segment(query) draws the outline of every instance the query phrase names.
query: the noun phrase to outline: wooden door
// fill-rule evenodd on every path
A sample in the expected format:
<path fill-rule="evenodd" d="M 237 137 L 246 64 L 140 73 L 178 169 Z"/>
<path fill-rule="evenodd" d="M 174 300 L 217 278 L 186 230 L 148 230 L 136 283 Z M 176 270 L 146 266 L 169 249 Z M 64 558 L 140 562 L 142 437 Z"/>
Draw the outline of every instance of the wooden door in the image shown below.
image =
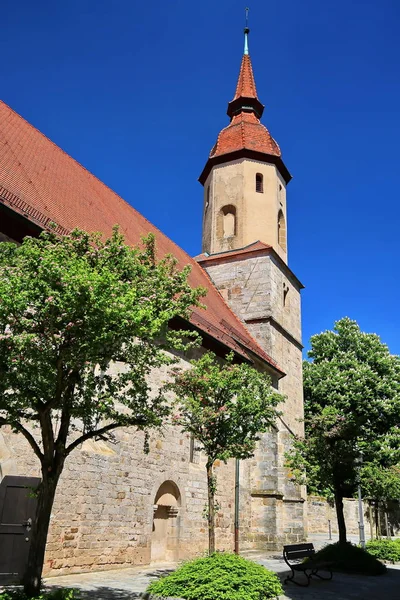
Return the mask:
<path fill-rule="evenodd" d="M 5 584 L 21 580 L 25 570 L 30 543 L 32 522 L 35 516 L 36 502 L 33 492 L 40 482 L 40 478 L 9 476 L 5 476 L 0 485 L 0 584 Z"/>

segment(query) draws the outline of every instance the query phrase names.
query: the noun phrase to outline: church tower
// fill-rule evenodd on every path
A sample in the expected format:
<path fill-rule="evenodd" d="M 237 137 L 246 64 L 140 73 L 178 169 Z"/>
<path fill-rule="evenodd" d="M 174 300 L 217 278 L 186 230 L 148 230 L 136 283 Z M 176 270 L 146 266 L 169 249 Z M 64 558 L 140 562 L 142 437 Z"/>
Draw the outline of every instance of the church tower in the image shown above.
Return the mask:
<path fill-rule="evenodd" d="M 302 435 L 303 400 L 300 290 L 304 287 L 288 266 L 286 186 L 292 178 L 282 159 L 280 148 L 260 120 L 264 109 L 258 97 L 248 46 L 249 29 L 245 28 L 245 45 L 235 95 L 228 105 L 229 125 L 220 132 L 199 179 L 204 188 L 203 237 L 203 253 L 197 259 L 232 310 L 260 345 L 278 365 L 285 375 L 273 383 L 285 399 L 280 408 L 282 413 L 276 430 L 262 436 L 254 460 L 244 462 L 241 468 L 241 506 L 246 508 L 240 518 L 243 525 L 240 538 L 250 547 L 275 548 L 282 544 L 305 540 L 305 491 L 292 483 L 290 474 L 285 467 L 285 453 L 289 448 L 295 435 Z"/>
<path fill-rule="evenodd" d="M 242 248 L 258 240 L 271 245 L 280 257 L 287 263 L 286 214 L 286 187 L 292 177 L 282 160 L 280 148 L 267 129 L 260 121 L 264 108 L 257 95 L 255 80 L 248 48 L 248 38 L 249 30 L 246 26 L 244 51 L 234 98 L 229 102 L 227 113 L 230 118 L 230 124 L 220 132 L 199 180 L 204 186 L 203 237 L 203 252 L 209 254 Z"/>

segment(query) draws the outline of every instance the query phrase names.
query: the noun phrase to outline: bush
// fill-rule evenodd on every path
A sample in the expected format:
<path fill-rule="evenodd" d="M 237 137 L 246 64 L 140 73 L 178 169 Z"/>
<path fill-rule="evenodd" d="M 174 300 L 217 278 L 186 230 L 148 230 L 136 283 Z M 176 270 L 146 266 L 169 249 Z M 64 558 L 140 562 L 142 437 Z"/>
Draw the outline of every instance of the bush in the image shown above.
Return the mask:
<path fill-rule="evenodd" d="M 284 592 L 276 574 L 269 571 L 264 567 L 234 554 L 222 553 L 215 553 L 210 556 L 185 563 L 173 573 L 154 582 L 148 587 L 147 591 L 156 596 L 178 597 L 188 600 L 255 600 L 275 598 Z"/>
<path fill-rule="evenodd" d="M 333 571 L 340 571 L 350 573 L 355 573 L 369 575 L 380 575 L 386 572 L 386 566 L 365 550 L 350 543 L 343 543 L 337 542 L 337 543 L 326 546 L 318 552 L 311 558 L 312 562 L 319 562 L 330 563 Z"/>
<path fill-rule="evenodd" d="M 56 589 L 58 590 L 44 591 L 38 596 L 30 600 L 79 600 L 79 596 L 77 595 L 75 590 L 69 589 Z M 14 590 L 7 590 L 3 592 L 0 592 L 0 600 L 28 600 L 28 598 L 23 591 L 24 590 L 16 589 Z"/>
<path fill-rule="evenodd" d="M 378 559 L 396 562 L 400 561 L 400 539 L 394 540 L 385 540 L 372 540 L 366 543 L 366 548 L 367 552 Z"/>

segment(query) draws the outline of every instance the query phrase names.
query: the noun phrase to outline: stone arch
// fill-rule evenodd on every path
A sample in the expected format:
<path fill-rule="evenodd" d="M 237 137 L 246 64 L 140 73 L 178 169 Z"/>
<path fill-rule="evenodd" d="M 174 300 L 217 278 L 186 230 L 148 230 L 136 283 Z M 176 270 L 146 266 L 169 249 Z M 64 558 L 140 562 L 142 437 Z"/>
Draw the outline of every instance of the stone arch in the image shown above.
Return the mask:
<path fill-rule="evenodd" d="M 180 507 L 181 503 L 181 495 L 178 487 L 173 480 L 167 480 L 162 483 L 157 492 L 155 496 L 154 503 L 161 506 L 169 506 Z"/>
<path fill-rule="evenodd" d="M 179 550 L 181 523 L 181 518 L 182 496 L 179 487 L 172 478 L 170 479 L 164 479 L 153 496 L 153 506 L 151 541 L 151 562 L 176 561 L 179 557 Z"/>
<path fill-rule="evenodd" d="M 278 221 L 277 225 L 278 229 L 278 242 L 282 249 L 286 252 L 287 247 L 286 246 L 286 223 L 284 215 L 282 210 L 280 210 L 278 214 Z"/>

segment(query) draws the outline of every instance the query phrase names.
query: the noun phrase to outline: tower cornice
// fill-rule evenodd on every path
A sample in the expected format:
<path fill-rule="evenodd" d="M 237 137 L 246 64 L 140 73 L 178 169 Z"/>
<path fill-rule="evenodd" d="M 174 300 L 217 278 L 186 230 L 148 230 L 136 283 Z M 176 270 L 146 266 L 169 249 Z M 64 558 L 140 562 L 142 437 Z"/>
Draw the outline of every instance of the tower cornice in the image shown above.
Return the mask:
<path fill-rule="evenodd" d="M 288 184 L 292 178 L 292 176 L 283 161 L 281 157 L 276 155 L 254 150 L 247 148 L 241 148 L 215 156 L 210 156 L 202 172 L 199 177 L 198 181 L 204 186 L 205 183 L 213 167 L 233 161 L 248 158 L 246 159 L 254 160 L 270 164 L 274 164 L 282 177 L 286 184 Z"/>

